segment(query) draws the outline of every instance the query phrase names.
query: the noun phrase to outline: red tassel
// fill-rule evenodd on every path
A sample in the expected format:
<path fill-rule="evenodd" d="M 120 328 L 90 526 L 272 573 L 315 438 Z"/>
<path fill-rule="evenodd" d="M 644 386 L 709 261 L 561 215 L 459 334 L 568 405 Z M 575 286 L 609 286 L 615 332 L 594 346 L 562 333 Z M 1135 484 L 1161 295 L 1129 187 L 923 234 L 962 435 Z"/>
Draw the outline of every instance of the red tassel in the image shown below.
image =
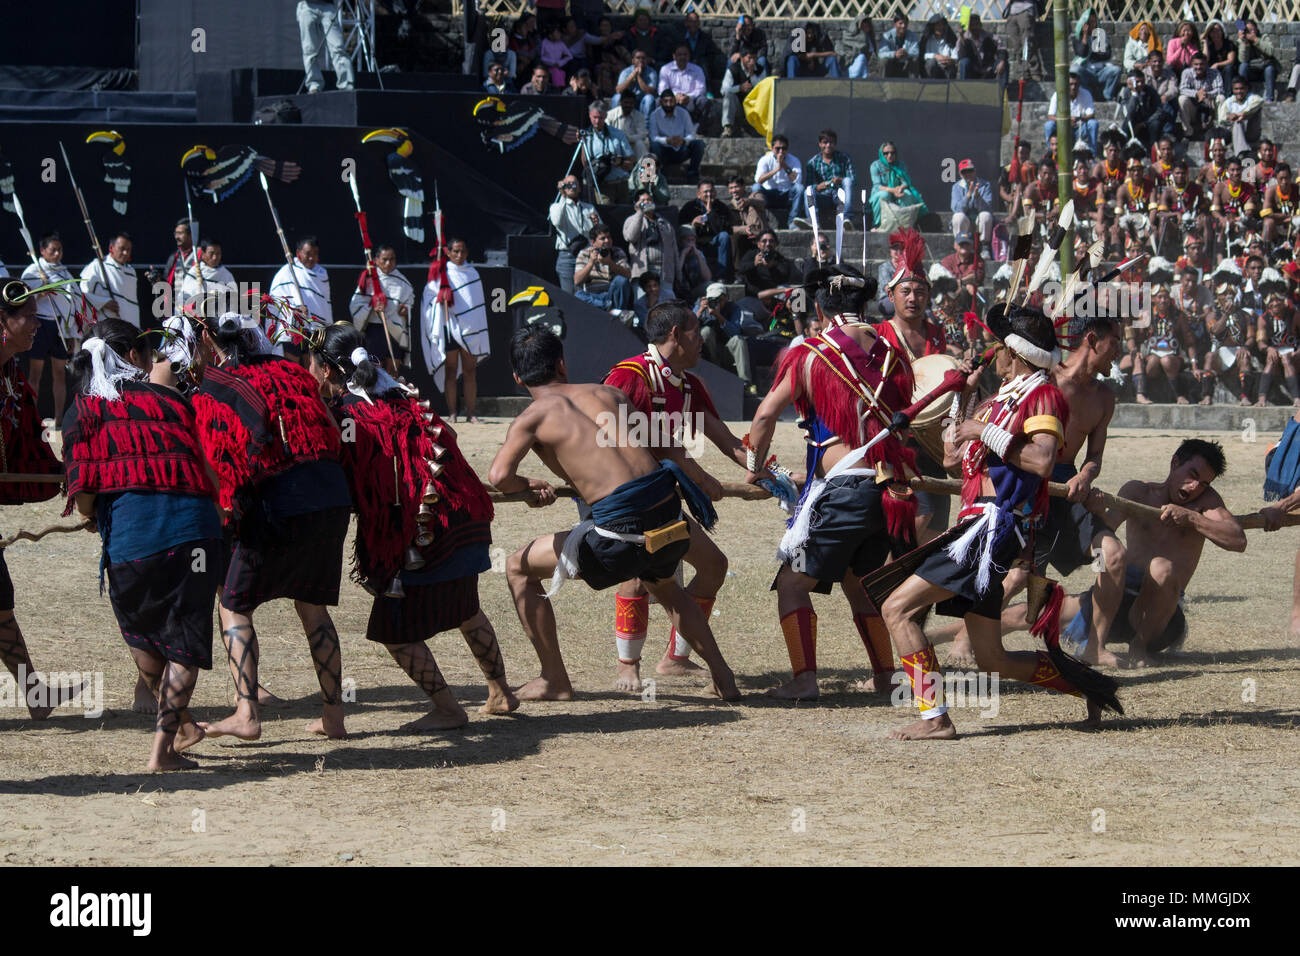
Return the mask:
<path fill-rule="evenodd" d="M 1059 647 L 1060 618 L 1064 596 L 1064 589 L 1058 582 L 1051 582 L 1049 586 L 1050 590 L 1048 599 L 1030 631 L 1032 635 L 1042 638 L 1049 648 Z"/>

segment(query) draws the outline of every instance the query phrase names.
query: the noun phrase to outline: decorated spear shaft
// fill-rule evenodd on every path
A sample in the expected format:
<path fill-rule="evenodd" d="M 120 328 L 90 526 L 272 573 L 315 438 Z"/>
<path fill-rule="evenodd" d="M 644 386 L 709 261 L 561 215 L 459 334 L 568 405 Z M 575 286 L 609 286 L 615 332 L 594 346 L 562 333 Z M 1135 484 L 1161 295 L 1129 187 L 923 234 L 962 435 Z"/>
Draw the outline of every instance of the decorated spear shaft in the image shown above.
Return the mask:
<path fill-rule="evenodd" d="M 65 147 L 60 140 L 60 149 L 69 177 L 70 182 L 77 200 L 84 222 L 89 234 L 99 270 L 110 300 L 114 306 L 118 305 L 117 300 L 107 276 L 103 252 L 83 195 L 77 184 Z"/>
<path fill-rule="evenodd" d="M 373 290 L 370 308 L 366 318 L 367 323 L 376 310 L 374 303 L 374 293 L 376 293 L 386 302 L 374 260 L 371 240 L 368 232 L 367 217 L 362 208 L 355 173 L 348 180 L 356 208 L 355 216 L 360 230 L 366 262 L 366 272 L 369 276 Z M 386 308 L 380 310 L 381 323 L 390 354 L 396 367 L 396 355 L 387 321 Z"/>
<path fill-rule="evenodd" d="M 301 286 L 297 278 L 293 255 L 290 249 L 275 206 L 270 193 L 269 184 L 265 174 L 259 171 L 260 182 L 267 199 L 268 205 L 289 271 L 292 282 L 298 294 L 299 302 L 302 308 L 310 315 Z"/>

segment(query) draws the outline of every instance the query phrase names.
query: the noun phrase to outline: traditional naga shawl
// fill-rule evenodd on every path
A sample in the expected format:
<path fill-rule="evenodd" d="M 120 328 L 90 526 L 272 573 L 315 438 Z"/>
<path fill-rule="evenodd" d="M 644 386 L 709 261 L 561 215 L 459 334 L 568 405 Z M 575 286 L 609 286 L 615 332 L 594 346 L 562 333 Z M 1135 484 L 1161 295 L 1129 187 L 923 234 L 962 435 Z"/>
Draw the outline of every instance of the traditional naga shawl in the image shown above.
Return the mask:
<path fill-rule="evenodd" d="M 63 514 L 71 513 L 77 492 L 97 494 L 116 492 L 177 493 L 215 498 L 198 435 L 195 412 L 185 399 L 163 387 L 133 382 L 120 382 L 118 401 L 90 395 L 77 395 L 65 421 L 64 442 L 68 500 Z"/>
<path fill-rule="evenodd" d="M 1048 481 L 1007 462 L 989 450 L 981 439 L 970 441 L 962 461 L 962 508 L 957 520 L 978 517 L 948 548 L 948 554 L 955 561 L 963 564 L 975 546 L 981 550 L 977 587 L 982 594 L 990 582 L 992 555 L 1012 533 L 1020 534 L 1020 524 L 1031 526 L 1041 523 L 1049 504 Z M 1068 403 L 1046 373 L 1042 370 L 1020 376 L 1003 385 L 999 392 L 977 414 L 978 420 L 998 425 L 1017 437 L 1047 432 L 1055 434 L 1063 447 L 1065 426 L 1068 420 Z M 995 501 L 979 503 L 983 478 L 987 474 L 995 487 Z"/>
<path fill-rule="evenodd" d="M 387 584 L 403 566 L 406 548 L 413 546 L 418 533 L 417 518 L 430 483 L 438 500 L 428 503 L 434 514 L 425 524 L 434 542 L 418 549 L 428 568 L 440 563 L 462 546 L 490 543 L 489 525 L 495 513 L 485 487 L 459 451 L 454 433 L 433 412 L 424 410 L 416 400 L 393 390 L 385 397 L 366 400 L 354 394 L 345 395 L 333 406 L 334 413 L 349 440 L 343 443 L 343 460 L 354 505 L 358 515 L 353 577 L 378 588 Z"/>
<path fill-rule="evenodd" d="M 58 474 L 62 467 L 45 437 L 35 394 L 18 368 L 15 359 L 11 360 L 0 369 L 0 473 Z M 59 484 L 44 483 L 0 484 L 0 504 L 15 504 L 48 500 L 59 493 Z"/>
<path fill-rule="evenodd" d="M 709 412 L 717 417 L 717 410 L 706 387 L 698 377 L 688 371 L 676 376 L 652 343 L 647 352 L 625 360 L 615 365 L 605 377 L 604 384 L 623 391 L 636 409 L 653 422 L 656 415 L 667 415 L 682 422 L 689 436 L 697 412 Z"/>
<path fill-rule="evenodd" d="M 796 408 L 808 442 L 806 497 L 824 448 L 840 441 L 853 450 L 866 444 L 891 422 L 894 412 L 909 406 L 915 382 L 907 357 L 883 337 L 878 337 L 867 352 L 838 324 L 819 335 L 805 340 L 785 353 L 775 377 L 777 383 L 789 377 Z M 905 481 L 916 471 L 914 454 L 892 434 L 870 449 L 860 463 L 877 471 L 877 481 Z M 886 493 L 881 500 L 890 537 L 911 541 L 916 507 L 910 488 L 906 494 Z"/>
<path fill-rule="evenodd" d="M 242 516 L 255 486 L 300 464 L 320 460 L 338 460 L 341 455 L 340 434 L 319 394 L 317 381 L 304 368 L 275 356 L 252 356 L 239 364 L 206 368 L 201 389 L 193 398 L 203 448 L 220 479 L 219 502 L 222 509 L 233 509 Z"/>
<path fill-rule="evenodd" d="M 883 321 L 872 328 L 899 352 L 908 355 L 910 359 L 936 354 L 947 354 L 948 337 L 943 326 L 926 318 L 923 323 L 924 346 L 920 357 L 914 354 L 892 320 Z"/>

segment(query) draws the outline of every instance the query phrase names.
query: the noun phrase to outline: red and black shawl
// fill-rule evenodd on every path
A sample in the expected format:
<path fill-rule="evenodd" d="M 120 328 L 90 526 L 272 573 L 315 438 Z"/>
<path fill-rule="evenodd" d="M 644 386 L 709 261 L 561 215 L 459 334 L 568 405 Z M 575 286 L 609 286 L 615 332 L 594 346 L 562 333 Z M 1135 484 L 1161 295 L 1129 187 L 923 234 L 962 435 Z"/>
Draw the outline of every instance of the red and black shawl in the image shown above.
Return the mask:
<path fill-rule="evenodd" d="M 62 466 L 50 445 L 38 411 L 36 395 L 17 366 L 16 360 L 12 359 L 0 370 L 0 472 L 28 474 L 60 474 Z M 49 500 L 59 493 L 59 483 L 43 483 L 0 484 L 0 504 L 15 504 Z"/>
<path fill-rule="evenodd" d="M 303 367 L 275 356 L 257 356 L 232 366 L 206 368 L 202 387 L 193 399 L 201 441 L 206 455 L 220 478 L 219 501 L 221 508 L 239 511 L 235 503 L 257 485 L 300 464 L 321 460 L 339 461 L 342 452 L 339 431 L 319 394 L 318 382 Z"/>
<path fill-rule="evenodd" d="M 434 544 L 421 551 L 426 560 L 447 555 L 452 544 L 481 543 L 481 533 L 466 539 L 458 533 L 469 525 L 487 525 L 495 514 L 485 486 L 457 448 L 455 433 L 435 414 L 423 411 L 414 398 L 375 398 L 371 403 L 348 393 L 334 404 L 334 413 L 347 440 L 343 443 L 343 460 L 358 521 L 354 564 L 363 579 L 386 582 L 403 566 L 405 549 L 413 544 L 424 490 L 431 480 L 439 496 L 427 526 L 434 536 Z M 444 468 L 434 478 L 429 462 L 437 460 Z"/>
<path fill-rule="evenodd" d="M 71 514 L 76 493 L 143 492 L 170 492 L 215 498 L 215 491 L 207 471 L 193 408 L 183 397 L 167 388 L 143 383 L 125 382 L 119 386 L 120 398 L 114 401 L 95 396 L 77 395 L 65 420 L 64 450 L 68 500 L 63 514 Z"/>

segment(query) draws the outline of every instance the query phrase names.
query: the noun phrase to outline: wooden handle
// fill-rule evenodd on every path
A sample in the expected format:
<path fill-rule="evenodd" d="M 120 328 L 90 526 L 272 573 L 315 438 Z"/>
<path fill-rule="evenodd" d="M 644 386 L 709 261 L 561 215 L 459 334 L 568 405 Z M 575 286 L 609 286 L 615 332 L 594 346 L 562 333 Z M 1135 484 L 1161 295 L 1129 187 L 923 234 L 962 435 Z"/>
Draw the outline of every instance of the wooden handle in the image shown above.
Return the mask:
<path fill-rule="evenodd" d="M 90 523 L 87 519 L 76 525 L 69 525 L 59 524 L 50 526 L 34 533 L 24 531 L 20 531 L 9 537 L 0 539 L 0 551 L 19 541 L 27 540 L 35 542 L 50 534 L 59 533 L 71 533 L 85 530 Z"/>

